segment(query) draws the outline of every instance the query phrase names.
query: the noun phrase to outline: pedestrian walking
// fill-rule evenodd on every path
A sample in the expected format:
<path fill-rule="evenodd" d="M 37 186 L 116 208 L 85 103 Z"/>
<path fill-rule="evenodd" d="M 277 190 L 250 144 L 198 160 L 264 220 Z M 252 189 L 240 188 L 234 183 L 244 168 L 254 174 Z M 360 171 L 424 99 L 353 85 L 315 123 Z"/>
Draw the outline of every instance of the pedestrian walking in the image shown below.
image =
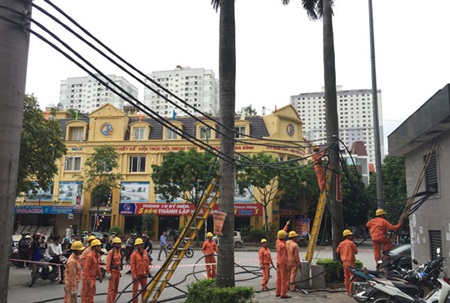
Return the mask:
<path fill-rule="evenodd" d="M 167 240 L 166 231 L 163 231 L 162 235 L 160 237 L 160 247 L 158 257 L 158 261 L 160 261 L 161 252 L 164 252 L 166 259 L 167 257 L 167 247 L 168 245 Z"/>
<path fill-rule="evenodd" d="M 102 276 L 99 262 L 101 247 L 101 240 L 95 239 L 90 242 L 91 252 L 85 257 L 82 275 L 81 303 L 93 303 L 96 292 L 96 278 L 99 278 L 100 284 L 102 281 Z"/>
<path fill-rule="evenodd" d="M 81 265 L 79 257 L 85 248 L 81 241 L 75 241 L 71 244 L 71 248 L 72 253 L 69 257 L 66 263 L 66 270 L 65 277 L 66 275 L 64 290 L 65 292 L 64 303 L 77 303 L 78 287 L 79 283 L 81 279 Z"/>
<path fill-rule="evenodd" d="M 118 292 L 119 283 L 121 275 L 121 271 L 123 267 L 122 260 L 121 246 L 122 242 L 120 238 L 117 237 L 112 240 L 113 248 L 108 252 L 106 262 L 106 276 L 108 279 L 108 286 L 107 303 L 114 303 Z"/>
<path fill-rule="evenodd" d="M 355 263 L 356 259 L 355 256 L 358 252 L 356 245 L 353 240 L 353 233 L 347 229 L 343 231 L 344 239 L 338 246 L 336 251 L 340 256 L 343 266 L 344 272 L 344 284 L 346 288 L 348 295 L 352 297 L 350 279 L 353 273 L 350 271 L 350 267 L 355 267 Z"/>
<path fill-rule="evenodd" d="M 261 286 L 262 286 L 261 290 L 264 291 L 270 290 L 267 287 L 268 282 L 270 277 L 270 267 L 272 266 L 274 267 L 270 251 L 267 244 L 267 240 L 262 238 L 261 243 L 262 246 L 258 252 L 259 261 L 262 272 L 262 282 Z"/>
<path fill-rule="evenodd" d="M 214 253 L 218 253 L 218 249 L 216 244 L 212 239 L 213 235 L 210 231 L 206 235 L 207 240 L 203 243 L 202 247 L 202 251 L 205 257 L 206 268 L 207 274 L 207 278 L 215 278 L 216 276 L 216 260 L 214 254 Z"/>
<path fill-rule="evenodd" d="M 143 248 L 143 241 L 141 238 L 137 238 L 134 243 L 135 250 L 131 256 L 130 259 L 131 272 L 133 281 L 132 292 L 133 299 L 132 303 L 138 303 L 138 289 L 140 283 L 142 289 L 143 291 L 147 285 L 147 277 L 150 276 L 150 272 L 149 263 L 150 265 L 148 254 Z M 144 298 L 144 292 L 142 291 L 142 299 Z"/>
<path fill-rule="evenodd" d="M 288 254 L 288 262 L 290 274 L 289 277 L 289 288 L 291 292 L 296 292 L 296 280 L 297 274 L 301 267 L 299 252 L 299 248 L 298 244 L 300 239 L 299 235 L 294 231 L 290 231 L 289 234 L 290 241 L 289 239 L 286 243 L 286 247 Z"/>

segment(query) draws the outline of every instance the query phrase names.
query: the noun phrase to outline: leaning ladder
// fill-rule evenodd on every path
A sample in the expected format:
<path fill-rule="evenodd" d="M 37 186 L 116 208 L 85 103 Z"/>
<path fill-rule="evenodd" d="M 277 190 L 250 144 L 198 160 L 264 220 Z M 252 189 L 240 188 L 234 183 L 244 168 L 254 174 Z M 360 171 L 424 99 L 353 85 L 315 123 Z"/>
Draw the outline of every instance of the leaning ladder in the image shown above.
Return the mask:
<path fill-rule="evenodd" d="M 215 177 L 209 185 L 195 209 L 188 222 L 176 241 L 175 242 L 171 251 L 163 265 L 155 275 L 145 292 L 143 299 L 143 303 L 152 302 L 156 302 L 167 285 L 184 256 L 186 252 L 202 227 L 207 218 L 218 199 L 220 194 L 218 185 L 219 183 L 219 177 Z"/>

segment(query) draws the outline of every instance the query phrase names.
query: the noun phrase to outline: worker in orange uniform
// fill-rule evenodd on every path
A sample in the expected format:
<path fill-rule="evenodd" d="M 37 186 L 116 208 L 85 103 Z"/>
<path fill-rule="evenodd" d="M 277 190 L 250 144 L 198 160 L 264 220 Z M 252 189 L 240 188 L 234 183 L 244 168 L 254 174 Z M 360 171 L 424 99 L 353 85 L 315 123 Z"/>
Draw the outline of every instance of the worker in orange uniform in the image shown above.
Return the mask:
<path fill-rule="evenodd" d="M 289 287 L 291 292 L 295 292 L 297 291 L 295 286 L 297 273 L 301 266 L 299 252 L 299 248 L 298 244 L 300 240 L 299 235 L 294 231 L 290 231 L 289 236 L 290 240 L 286 241 L 286 247 L 288 254 L 288 264 L 290 273 L 289 278 Z"/>
<path fill-rule="evenodd" d="M 213 235 L 210 231 L 206 235 L 207 240 L 203 243 L 202 247 L 202 251 L 205 257 L 206 268 L 207 274 L 207 278 L 215 278 L 216 276 L 216 260 L 214 256 L 214 253 L 218 254 L 218 249 L 216 244 L 212 239 Z"/>
<path fill-rule="evenodd" d="M 150 276 L 150 263 L 147 251 L 143 249 L 143 241 L 141 238 L 137 238 L 134 243 L 135 251 L 131 254 L 130 259 L 130 263 L 131 271 L 133 282 L 132 293 L 133 299 L 132 303 L 138 303 L 138 289 L 140 283 L 141 289 L 145 289 L 147 285 L 147 277 Z M 142 292 L 142 300 L 144 297 L 144 292 Z"/>
<path fill-rule="evenodd" d="M 81 302 L 86 303 L 93 303 L 96 292 L 96 277 L 99 278 L 100 284 L 102 281 L 102 274 L 101 274 L 99 261 L 101 248 L 101 241 L 97 239 L 91 240 L 90 246 L 92 251 L 85 257 L 82 274 Z"/>
<path fill-rule="evenodd" d="M 66 263 L 65 283 L 64 290 L 65 292 L 64 303 L 77 303 L 78 287 L 81 277 L 81 266 L 79 258 L 85 248 L 81 241 L 74 241 L 71 246 L 72 253 L 69 257 Z"/>
<path fill-rule="evenodd" d="M 355 256 L 358 252 L 356 245 L 353 240 L 353 233 L 347 229 L 343 231 L 344 240 L 337 247 L 336 251 L 340 256 L 343 265 L 344 273 L 344 284 L 346 288 L 348 295 L 352 296 L 351 292 L 351 288 L 350 279 L 352 275 L 349 267 L 355 267 L 355 263 L 356 259 Z"/>
<path fill-rule="evenodd" d="M 96 236 L 92 235 L 90 235 L 87 239 L 88 245 L 81 255 L 80 257 L 80 261 L 82 268 L 84 265 L 84 261 L 87 255 L 92 251 L 91 246 L 91 242 L 96 239 L 97 239 Z"/>
<path fill-rule="evenodd" d="M 270 267 L 272 266 L 274 267 L 272 259 L 269 248 L 268 249 L 267 240 L 262 238 L 261 243 L 262 246 L 258 252 L 259 261 L 262 272 L 262 291 L 266 291 L 270 289 L 267 288 L 267 284 L 269 280 L 270 276 Z"/>
<path fill-rule="evenodd" d="M 121 275 L 121 271 L 123 266 L 122 261 L 121 245 L 122 243 L 121 239 L 117 237 L 112 239 L 113 248 L 108 252 L 106 262 L 106 276 L 109 280 L 108 285 L 107 303 L 114 303 L 118 292 L 119 283 Z"/>
<path fill-rule="evenodd" d="M 277 256 L 277 267 L 276 290 L 276 296 L 283 299 L 292 298 L 286 294 L 289 286 L 289 273 L 288 258 L 288 254 L 285 241 L 287 234 L 285 230 L 280 230 L 277 234 L 276 246 Z"/>
<path fill-rule="evenodd" d="M 320 150 L 319 146 L 315 145 L 312 146 L 313 153 L 312 158 L 314 162 L 314 168 L 316 175 L 320 191 L 321 192 L 323 192 L 325 188 L 326 183 L 324 173 L 322 158 L 326 155 L 326 151 L 324 151 L 320 152 Z"/>
<path fill-rule="evenodd" d="M 374 256 L 376 264 L 378 265 L 378 261 L 382 260 L 382 255 L 381 250 L 382 248 L 383 253 L 388 253 L 390 246 L 390 240 L 387 236 L 387 231 L 393 231 L 399 229 L 400 225 L 393 225 L 387 221 L 386 217 L 386 212 L 382 209 L 376 209 L 376 218 L 369 221 L 366 225 L 370 230 L 370 233 L 374 250 Z"/>

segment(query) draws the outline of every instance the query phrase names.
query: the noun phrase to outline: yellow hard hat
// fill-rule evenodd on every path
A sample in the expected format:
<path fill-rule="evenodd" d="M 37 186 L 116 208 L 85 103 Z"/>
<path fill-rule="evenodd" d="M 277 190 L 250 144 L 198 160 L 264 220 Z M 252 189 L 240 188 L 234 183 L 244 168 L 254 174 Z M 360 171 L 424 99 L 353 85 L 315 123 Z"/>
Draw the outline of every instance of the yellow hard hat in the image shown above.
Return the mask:
<path fill-rule="evenodd" d="M 377 209 L 376 212 L 376 216 L 386 215 L 386 212 L 382 209 Z"/>
<path fill-rule="evenodd" d="M 343 236 L 345 237 L 350 235 L 354 235 L 353 234 L 349 229 L 347 229 L 343 231 Z"/>
<path fill-rule="evenodd" d="M 90 242 L 91 247 L 98 246 L 102 244 L 100 240 L 99 239 L 95 239 L 93 240 L 92 240 L 91 244 Z"/>
<path fill-rule="evenodd" d="M 134 245 L 142 245 L 143 244 L 143 240 L 141 238 L 137 238 L 134 243 Z"/>
<path fill-rule="evenodd" d="M 70 249 L 70 250 L 77 251 L 81 251 L 85 249 L 85 248 L 81 241 L 74 241 L 71 246 Z"/>
<path fill-rule="evenodd" d="M 213 237 L 213 234 L 210 232 L 209 231 L 206 235 L 207 238 L 212 237 Z"/>
<path fill-rule="evenodd" d="M 318 145 L 317 145 L 312 145 L 311 149 L 314 151 L 320 148 L 319 147 Z"/>
<path fill-rule="evenodd" d="M 95 239 L 97 239 L 96 236 L 92 235 L 88 237 L 87 240 L 89 242 Z"/>
<path fill-rule="evenodd" d="M 295 232 L 297 231 L 293 231 L 289 232 L 289 238 L 292 238 L 300 236 Z"/>
<path fill-rule="evenodd" d="M 282 230 L 279 230 L 277 234 L 277 238 L 279 239 L 283 239 L 285 238 L 287 234 L 286 231 Z"/>
<path fill-rule="evenodd" d="M 120 238 L 119 237 L 115 237 L 112 242 L 114 244 L 121 244 L 122 242 Z"/>
<path fill-rule="evenodd" d="M 266 239 L 262 239 L 261 242 L 262 243 L 267 243 L 267 240 Z"/>

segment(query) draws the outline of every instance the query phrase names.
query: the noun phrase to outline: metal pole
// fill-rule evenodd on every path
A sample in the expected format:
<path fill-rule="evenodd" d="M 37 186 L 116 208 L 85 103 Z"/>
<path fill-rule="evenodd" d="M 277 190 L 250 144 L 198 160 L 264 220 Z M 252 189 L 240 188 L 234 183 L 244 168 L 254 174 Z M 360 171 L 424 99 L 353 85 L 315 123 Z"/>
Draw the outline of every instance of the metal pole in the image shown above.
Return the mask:
<path fill-rule="evenodd" d="M 377 208 L 384 208 L 383 182 L 382 169 L 381 153 L 380 134 L 379 122 L 378 105 L 378 96 L 377 89 L 376 72 L 375 49 L 374 34 L 373 21 L 373 17 L 372 0 L 368 0 L 369 8 L 370 39 L 371 66 L 372 88 L 373 111 L 374 127 L 375 156 L 376 176 L 377 203 Z"/>

